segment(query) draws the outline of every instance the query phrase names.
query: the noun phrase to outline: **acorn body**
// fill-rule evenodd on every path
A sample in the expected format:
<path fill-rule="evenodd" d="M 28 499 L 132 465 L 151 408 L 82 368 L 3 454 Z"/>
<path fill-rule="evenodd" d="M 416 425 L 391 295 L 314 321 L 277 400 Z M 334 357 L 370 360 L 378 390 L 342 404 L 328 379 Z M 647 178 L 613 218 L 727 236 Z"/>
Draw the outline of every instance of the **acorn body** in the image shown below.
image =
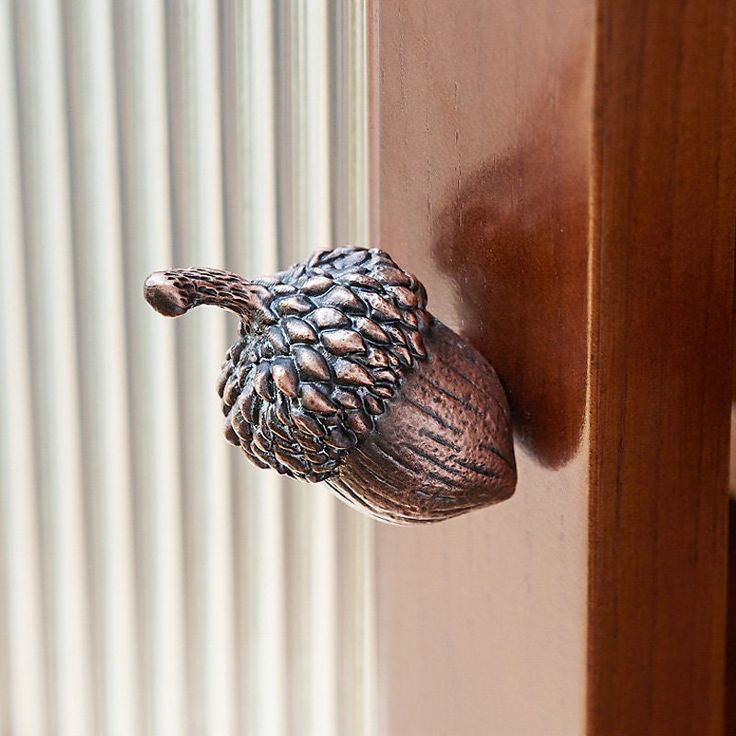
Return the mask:
<path fill-rule="evenodd" d="M 146 281 L 146 298 L 158 311 L 174 317 L 201 303 L 218 305 L 240 314 L 241 338 L 228 350 L 218 386 L 225 417 L 225 436 L 256 465 L 311 482 L 326 481 L 341 498 L 359 510 L 381 520 L 400 524 L 437 521 L 503 500 L 513 494 L 516 478 L 508 405 L 498 377 L 485 359 L 469 344 L 426 311 L 426 293 L 420 281 L 397 266 L 385 252 L 376 249 L 344 248 L 317 253 L 308 261 L 271 277 L 248 282 L 235 274 L 208 269 L 186 269 L 155 273 Z"/>
<path fill-rule="evenodd" d="M 373 516 L 399 524 L 437 521 L 502 501 L 512 495 L 517 480 L 507 400 L 494 370 L 477 351 L 438 320 L 427 329 L 425 340 L 429 359 L 406 377 L 396 401 L 389 404 L 384 415 L 377 421 L 377 430 L 366 437 L 346 459 L 335 477 L 328 481 L 340 496 Z"/>

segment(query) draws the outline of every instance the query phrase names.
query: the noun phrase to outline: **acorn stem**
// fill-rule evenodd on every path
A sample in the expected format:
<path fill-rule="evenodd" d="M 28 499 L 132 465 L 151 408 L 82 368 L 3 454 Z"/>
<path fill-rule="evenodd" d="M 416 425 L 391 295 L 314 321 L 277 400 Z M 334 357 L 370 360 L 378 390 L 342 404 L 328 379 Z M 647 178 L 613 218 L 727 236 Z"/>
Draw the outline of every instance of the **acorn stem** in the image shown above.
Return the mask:
<path fill-rule="evenodd" d="M 187 268 L 152 272 L 144 283 L 144 296 L 152 308 L 165 316 L 176 317 L 183 315 L 192 308 L 201 305 L 213 305 L 233 312 L 249 323 L 256 315 L 264 309 L 269 293 L 263 286 L 250 282 L 237 274 L 222 270 L 207 268 Z"/>

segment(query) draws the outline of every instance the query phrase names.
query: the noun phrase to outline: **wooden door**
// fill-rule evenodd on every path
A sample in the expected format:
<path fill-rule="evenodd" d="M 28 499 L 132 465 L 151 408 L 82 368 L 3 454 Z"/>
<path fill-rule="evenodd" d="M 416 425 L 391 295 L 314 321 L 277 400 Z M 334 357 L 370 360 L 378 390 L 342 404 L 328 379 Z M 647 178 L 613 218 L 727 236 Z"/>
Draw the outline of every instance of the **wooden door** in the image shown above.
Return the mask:
<path fill-rule="evenodd" d="M 496 367 L 508 391 L 514 415 L 519 475 L 517 494 L 503 505 L 429 528 L 399 529 L 375 528 L 378 655 L 382 734 L 562 734 L 694 734 L 720 734 L 722 728 L 732 267 L 734 232 L 734 4 L 728 0 L 566 0 L 493 0 L 376 2 L 369 9 L 374 240 L 425 281 L 433 313 L 471 339 Z"/>

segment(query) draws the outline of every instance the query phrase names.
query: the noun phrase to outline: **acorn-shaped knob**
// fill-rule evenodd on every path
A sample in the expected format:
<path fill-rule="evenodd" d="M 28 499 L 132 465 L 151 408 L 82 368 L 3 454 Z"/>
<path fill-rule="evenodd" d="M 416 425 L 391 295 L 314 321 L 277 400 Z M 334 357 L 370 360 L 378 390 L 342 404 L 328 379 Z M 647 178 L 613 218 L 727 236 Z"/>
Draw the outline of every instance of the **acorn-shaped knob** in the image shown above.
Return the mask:
<path fill-rule="evenodd" d="M 240 317 L 240 337 L 227 352 L 218 387 L 226 419 L 224 436 L 256 465 L 311 482 L 326 481 L 345 502 L 378 519 L 397 524 L 438 521 L 504 500 L 514 493 L 516 474 L 508 404 L 496 373 L 480 352 L 426 311 L 426 291 L 417 278 L 403 270 L 386 253 L 378 249 L 340 248 L 314 254 L 310 260 L 269 277 L 250 281 L 230 272 L 206 268 L 179 269 L 152 273 L 145 282 L 145 297 L 152 307 L 166 316 L 180 316 L 196 305 L 209 304 L 228 309 Z"/>

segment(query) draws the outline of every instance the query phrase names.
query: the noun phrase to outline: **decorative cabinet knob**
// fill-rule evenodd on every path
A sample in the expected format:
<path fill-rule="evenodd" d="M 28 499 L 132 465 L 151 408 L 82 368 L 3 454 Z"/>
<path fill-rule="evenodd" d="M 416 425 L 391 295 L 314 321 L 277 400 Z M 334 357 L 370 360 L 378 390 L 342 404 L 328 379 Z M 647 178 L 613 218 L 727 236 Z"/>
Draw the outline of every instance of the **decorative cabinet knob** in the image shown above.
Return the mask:
<path fill-rule="evenodd" d="M 203 303 L 234 311 L 240 318 L 240 336 L 227 353 L 218 386 L 225 417 L 225 437 L 258 466 L 311 482 L 326 481 L 346 503 L 380 520 L 400 524 L 440 521 L 511 497 L 517 480 L 507 399 L 495 371 L 478 351 L 427 311 L 425 287 L 379 249 L 342 248 L 315 253 L 309 260 L 274 275 L 250 281 L 232 273 L 203 267 L 154 272 L 145 282 L 145 298 L 162 315 L 176 317 Z"/>

